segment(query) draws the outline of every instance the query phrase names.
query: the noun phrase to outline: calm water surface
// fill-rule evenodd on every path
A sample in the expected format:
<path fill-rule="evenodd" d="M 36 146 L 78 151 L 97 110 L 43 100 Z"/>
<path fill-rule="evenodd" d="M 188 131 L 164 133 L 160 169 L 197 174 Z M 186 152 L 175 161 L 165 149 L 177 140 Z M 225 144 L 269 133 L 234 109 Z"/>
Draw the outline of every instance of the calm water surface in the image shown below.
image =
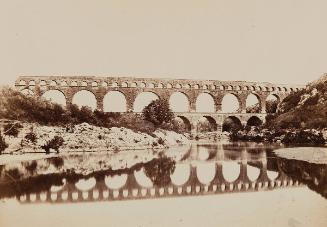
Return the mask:
<path fill-rule="evenodd" d="M 201 226 L 327 226 L 327 166 L 276 157 L 272 151 L 280 145 L 247 143 L 227 143 L 225 144 L 194 144 L 190 147 L 181 147 L 169 150 L 159 158 L 123 169 L 113 170 L 105 164 L 106 155 L 93 153 L 8 164 L 0 167 L 0 226 L 34 226 L 40 224 L 49 226 Z"/>

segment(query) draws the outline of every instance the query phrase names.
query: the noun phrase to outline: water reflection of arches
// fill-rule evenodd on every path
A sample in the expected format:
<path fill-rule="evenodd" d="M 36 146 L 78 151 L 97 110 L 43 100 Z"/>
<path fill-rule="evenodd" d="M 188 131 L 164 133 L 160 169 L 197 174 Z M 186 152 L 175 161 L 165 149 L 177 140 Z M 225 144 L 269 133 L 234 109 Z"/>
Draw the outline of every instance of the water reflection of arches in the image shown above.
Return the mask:
<path fill-rule="evenodd" d="M 85 90 L 81 90 L 74 94 L 72 101 L 73 104 L 75 104 L 80 107 L 84 106 L 88 106 L 89 107 L 93 110 L 95 110 L 97 107 L 97 101 L 95 96 L 91 91 Z"/>
<path fill-rule="evenodd" d="M 190 107 L 190 103 L 189 99 L 187 95 L 181 92 L 175 92 L 170 96 L 169 101 L 170 108 L 171 108 L 173 112 L 189 112 Z"/>
<path fill-rule="evenodd" d="M 153 184 L 150 178 L 146 176 L 145 171 L 144 173 L 144 168 L 141 169 L 136 171 L 135 170 L 134 175 L 136 180 L 138 184 L 144 187 L 153 187 Z"/>
<path fill-rule="evenodd" d="M 221 108 L 223 113 L 231 113 L 238 112 L 238 111 L 240 107 L 240 102 L 238 96 L 232 93 L 227 93 L 229 94 L 224 95 L 221 103 Z"/>
<path fill-rule="evenodd" d="M 119 91 L 110 91 L 104 96 L 103 103 L 103 111 L 106 112 L 126 112 L 127 110 L 126 98 L 124 94 L 125 93 L 123 93 Z"/>
<path fill-rule="evenodd" d="M 122 187 L 126 184 L 127 180 L 127 174 L 123 174 L 121 175 L 117 175 L 109 176 L 105 177 L 105 184 L 108 188 L 113 189 L 118 189 Z"/>
<path fill-rule="evenodd" d="M 197 97 L 196 102 L 196 112 L 215 112 L 216 106 L 215 108 L 215 104 L 214 97 L 213 96 L 207 93 L 202 93 Z"/>
<path fill-rule="evenodd" d="M 41 97 L 45 98 L 45 99 L 50 101 L 61 105 L 66 106 L 66 98 L 62 91 L 58 90 L 49 90 L 45 92 L 44 92 Z"/>
<path fill-rule="evenodd" d="M 85 179 L 81 179 L 76 183 L 75 184 L 76 188 L 83 191 L 87 191 L 92 189 L 96 184 L 96 180 L 95 178 L 91 178 L 86 180 Z"/>
<path fill-rule="evenodd" d="M 226 161 L 228 162 L 224 162 L 222 166 L 222 174 L 225 180 L 229 182 L 232 182 L 239 178 L 240 172 L 240 164 L 236 162 Z"/>
<path fill-rule="evenodd" d="M 176 164 L 175 169 L 173 173 L 170 177 L 173 184 L 179 186 L 180 186 L 186 183 L 190 177 L 191 172 L 190 169 L 190 165 L 188 164 Z"/>
<path fill-rule="evenodd" d="M 143 109 L 154 100 L 159 99 L 159 96 L 156 94 L 152 92 L 142 92 L 138 94 L 134 102 L 134 112 L 142 112 Z"/>

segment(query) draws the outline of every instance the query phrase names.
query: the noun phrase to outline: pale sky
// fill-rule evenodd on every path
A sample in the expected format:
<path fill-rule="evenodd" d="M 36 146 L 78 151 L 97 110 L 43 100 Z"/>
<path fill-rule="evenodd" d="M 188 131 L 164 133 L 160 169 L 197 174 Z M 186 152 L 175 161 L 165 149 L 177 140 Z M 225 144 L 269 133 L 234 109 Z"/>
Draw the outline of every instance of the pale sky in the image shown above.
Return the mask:
<path fill-rule="evenodd" d="M 12 84 L 17 75 L 85 75 L 189 78 L 225 80 L 242 80 L 281 83 L 303 84 L 317 78 L 327 71 L 327 0 L 310 1 L 306 0 L 219 0 L 215 1 L 203 0 L 158 1 L 150 0 L 95 0 L 91 1 L 77 0 L 7 0 L 0 0 L 0 84 Z"/>

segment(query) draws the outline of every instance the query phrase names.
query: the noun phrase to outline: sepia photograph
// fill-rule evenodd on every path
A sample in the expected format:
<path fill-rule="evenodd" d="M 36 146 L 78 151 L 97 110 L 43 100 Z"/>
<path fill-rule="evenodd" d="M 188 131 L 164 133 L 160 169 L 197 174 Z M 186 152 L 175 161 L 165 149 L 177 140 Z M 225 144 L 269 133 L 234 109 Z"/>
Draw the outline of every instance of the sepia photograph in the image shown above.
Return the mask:
<path fill-rule="evenodd" d="M 0 227 L 86 227 L 90 226 L 137 227 L 193 227 L 197 226 L 254 227 L 327 227 L 327 0 L 283 0 L 114 0 L 0 0 Z"/>

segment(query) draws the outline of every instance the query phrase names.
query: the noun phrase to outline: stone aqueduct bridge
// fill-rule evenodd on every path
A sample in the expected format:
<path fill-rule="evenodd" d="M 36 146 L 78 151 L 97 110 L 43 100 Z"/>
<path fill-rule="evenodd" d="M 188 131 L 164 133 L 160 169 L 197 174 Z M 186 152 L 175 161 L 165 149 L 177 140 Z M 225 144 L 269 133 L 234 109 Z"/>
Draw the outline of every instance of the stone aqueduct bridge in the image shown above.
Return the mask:
<path fill-rule="evenodd" d="M 125 95 L 127 112 L 133 112 L 133 105 L 136 98 L 141 92 L 151 92 L 155 94 L 160 98 L 164 98 L 168 99 L 173 93 L 178 92 L 185 94 L 189 102 L 189 112 L 177 113 L 176 115 L 189 122 L 193 131 L 196 127 L 196 124 L 202 116 L 215 121 L 217 126 L 221 126 L 223 122 L 227 117 L 232 116 L 236 117 L 240 120 L 242 124 L 246 124 L 250 117 L 256 116 L 264 122 L 266 113 L 266 100 L 269 95 L 274 95 L 279 102 L 292 92 L 304 88 L 304 86 L 294 86 L 278 84 L 237 81 L 199 80 L 177 79 L 158 79 L 144 78 L 122 77 L 77 77 L 73 76 L 69 77 L 65 76 L 19 76 L 15 83 L 15 87 L 21 90 L 29 89 L 35 95 L 40 96 L 45 92 L 51 90 L 58 90 L 64 94 L 67 105 L 71 104 L 74 96 L 78 92 L 82 90 L 90 91 L 94 94 L 97 101 L 97 109 L 103 110 L 103 100 L 106 94 L 110 91 L 118 91 Z M 196 104 L 197 98 L 201 93 L 206 93 L 212 96 L 214 103 L 215 112 L 209 113 L 202 113 L 196 112 Z M 222 103 L 223 97 L 227 94 L 231 94 L 235 96 L 239 103 L 239 110 L 235 113 L 222 113 Z M 258 99 L 261 111 L 260 113 L 256 113 L 246 114 L 246 100 L 249 94 L 254 94 Z"/>

